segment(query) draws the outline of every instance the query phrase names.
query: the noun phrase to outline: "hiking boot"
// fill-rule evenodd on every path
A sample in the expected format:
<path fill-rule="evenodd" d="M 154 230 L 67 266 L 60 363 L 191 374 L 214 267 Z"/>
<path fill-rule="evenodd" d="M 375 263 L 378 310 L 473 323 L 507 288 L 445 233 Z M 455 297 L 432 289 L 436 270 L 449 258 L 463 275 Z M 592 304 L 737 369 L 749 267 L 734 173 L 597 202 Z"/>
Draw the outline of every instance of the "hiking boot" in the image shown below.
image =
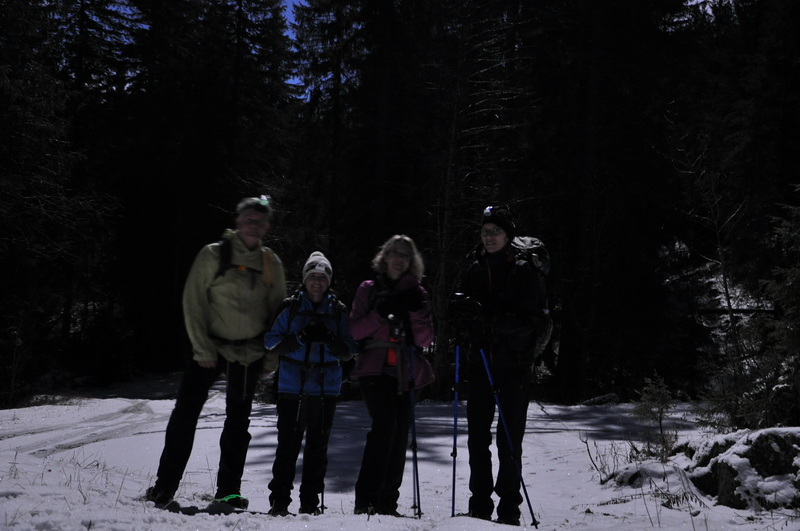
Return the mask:
<path fill-rule="evenodd" d="M 219 496 L 219 492 L 218 494 L 214 499 L 214 503 L 220 503 L 228 505 L 236 509 L 240 509 L 244 510 L 248 508 L 249 504 L 249 500 L 239 494 L 232 494 L 225 496 Z"/>
<path fill-rule="evenodd" d="M 300 514 L 318 515 L 322 515 L 322 507 L 318 506 L 315 504 L 301 504 L 299 511 Z"/>
<path fill-rule="evenodd" d="M 144 499 L 146 500 L 154 502 L 157 507 L 162 508 L 166 506 L 174 499 L 175 489 L 166 489 L 155 485 L 147 488 Z"/>
<path fill-rule="evenodd" d="M 473 510 L 471 510 L 465 515 L 467 516 L 478 519 L 490 521 L 491 519 L 491 513 L 486 513 Z"/>
<path fill-rule="evenodd" d="M 365 514 L 368 515 L 372 515 L 376 514 L 376 512 L 372 505 L 356 505 L 354 509 L 354 514 L 359 515 Z"/>
<path fill-rule="evenodd" d="M 284 506 L 272 506 L 268 512 L 268 515 L 273 516 L 279 516 L 283 517 L 291 515 L 288 510 L 288 507 Z"/>
<path fill-rule="evenodd" d="M 517 518 L 513 517 L 504 517 L 502 518 L 498 517 L 495 521 L 495 523 L 513 526 L 520 526 L 520 520 L 517 516 Z"/>

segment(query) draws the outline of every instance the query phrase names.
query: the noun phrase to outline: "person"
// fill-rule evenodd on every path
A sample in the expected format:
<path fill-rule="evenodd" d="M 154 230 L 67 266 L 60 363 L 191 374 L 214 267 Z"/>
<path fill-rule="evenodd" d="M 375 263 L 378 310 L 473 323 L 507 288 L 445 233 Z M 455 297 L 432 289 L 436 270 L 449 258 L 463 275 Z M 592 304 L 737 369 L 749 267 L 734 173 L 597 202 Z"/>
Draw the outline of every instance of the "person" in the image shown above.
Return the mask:
<path fill-rule="evenodd" d="M 340 362 L 350 360 L 359 349 L 350 332 L 347 308 L 329 290 L 332 274 L 331 264 L 322 252 L 312 252 L 302 269 L 302 289 L 285 300 L 264 341 L 265 347 L 279 356 L 277 413 L 278 443 L 272 470 L 273 477 L 269 484 L 270 515 L 288 516 L 297 460 L 304 435 L 306 439 L 303 456 L 302 478 L 299 493 L 300 503 L 299 512 L 305 514 L 319 514 L 325 509 L 320 503 L 328 461 L 327 451 L 337 400 L 342 386 L 342 369 Z"/>
<path fill-rule="evenodd" d="M 516 227 L 511 213 L 506 205 L 486 207 L 480 222 L 481 242 L 475 250 L 474 260 L 466 271 L 460 290 L 469 302 L 476 303 L 478 309 L 469 327 L 470 344 L 466 374 L 468 383 L 467 416 L 470 477 L 469 515 L 480 519 L 491 520 L 494 509 L 493 493 L 498 495 L 497 522 L 519 526 L 522 500 L 520 478 L 522 447 L 528 408 L 528 395 L 536 341 L 536 321 L 540 316 L 546 296 L 544 284 L 528 262 L 517 256 L 511 243 L 514 238 Z M 491 444 L 496 405 L 494 393 L 507 424 L 510 438 L 506 434 L 501 422 L 497 423 L 495 438 L 499 463 L 496 483 L 493 483 Z M 491 371 L 494 388 L 486 371 Z"/>
<path fill-rule="evenodd" d="M 207 245 L 200 250 L 189 272 L 183 292 L 183 306 L 185 326 L 192 345 L 193 354 L 184 371 L 175 404 L 166 429 L 165 443 L 160 459 L 155 484 L 147 489 L 145 498 L 163 508 L 172 502 L 191 453 L 197 422 L 211 387 L 222 373 L 226 379 L 226 416 L 220 439 L 220 456 L 216 485 L 215 502 L 225 503 L 235 508 L 247 508 L 248 500 L 240 495 L 241 483 L 249 442 L 249 418 L 258 377 L 276 369 L 277 362 L 272 355 L 267 356 L 263 344 L 263 336 L 277 309 L 286 296 L 285 277 L 281 259 L 261 243 L 268 230 L 273 210 L 268 196 L 244 198 L 236 207 L 235 230 L 226 230 L 221 241 Z"/>
<path fill-rule="evenodd" d="M 371 262 L 378 278 L 362 282 L 356 292 L 350 315 L 350 326 L 354 337 L 362 342 L 361 352 L 350 375 L 351 379 L 357 380 L 371 420 L 355 490 L 355 514 L 384 514 L 398 516 L 397 507 L 404 471 L 411 415 L 410 382 L 416 390 L 431 383 L 434 377 L 431 366 L 421 355 L 421 350 L 431 344 L 434 334 L 432 315 L 427 293 L 421 283 L 424 271 L 422 258 L 411 237 L 395 234 L 384 243 Z M 409 379 L 409 352 L 412 357 L 413 373 Z"/>

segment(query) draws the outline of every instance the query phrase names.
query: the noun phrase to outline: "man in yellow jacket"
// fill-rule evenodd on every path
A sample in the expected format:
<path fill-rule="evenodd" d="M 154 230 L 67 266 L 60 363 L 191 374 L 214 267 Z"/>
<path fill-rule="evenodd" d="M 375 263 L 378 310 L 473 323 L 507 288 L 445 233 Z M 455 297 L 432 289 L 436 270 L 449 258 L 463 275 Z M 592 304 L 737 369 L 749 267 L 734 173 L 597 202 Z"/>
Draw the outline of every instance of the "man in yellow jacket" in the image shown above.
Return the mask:
<path fill-rule="evenodd" d="M 240 495 L 241 479 L 251 436 L 248 431 L 253 398 L 259 375 L 276 370 L 277 357 L 267 354 L 263 346 L 263 336 L 278 307 L 286 296 L 285 275 L 280 258 L 261 243 L 269 228 L 272 210 L 268 196 L 243 199 L 237 207 L 236 230 L 226 230 L 221 241 L 205 246 L 197 256 L 187 278 L 183 296 L 185 324 L 193 349 L 193 357 L 185 369 L 174 408 L 166 430 L 165 445 L 161 455 L 155 484 L 147 490 L 145 498 L 160 507 L 167 507 L 171 504 L 191 453 L 197 422 L 211 387 L 223 371 L 226 378 L 226 418 L 220 440 L 220 455 L 215 502 L 224 503 L 236 508 L 247 508 L 248 500 Z"/>

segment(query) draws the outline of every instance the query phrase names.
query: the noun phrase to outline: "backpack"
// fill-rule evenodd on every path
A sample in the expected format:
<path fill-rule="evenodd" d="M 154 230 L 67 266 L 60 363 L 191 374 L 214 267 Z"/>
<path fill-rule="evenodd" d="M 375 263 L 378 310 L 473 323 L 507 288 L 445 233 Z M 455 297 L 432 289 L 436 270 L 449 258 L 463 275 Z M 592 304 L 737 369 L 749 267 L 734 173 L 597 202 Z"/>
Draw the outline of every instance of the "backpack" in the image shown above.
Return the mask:
<path fill-rule="evenodd" d="M 543 242 L 537 238 L 530 236 L 520 236 L 514 238 L 511 245 L 515 252 L 515 256 L 531 264 L 540 281 L 541 288 L 544 293 L 544 303 L 540 313 L 536 318 L 534 324 L 536 335 L 536 344 L 534 354 L 534 359 L 538 358 L 547 346 L 553 331 L 554 325 L 550 314 L 549 297 L 546 281 L 551 269 L 551 263 L 549 254 Z"/>
<path fill-rule="evenodd" d="M 287 324 L 287 328 L 291 327 L 291 322 L 298 313 L 301 301 L 300 295 L 302 288 L 296 290 L 292 295 L 284 299 L 276 311 L 271 324 L 270 329 L 274 324 L 275 320 L 288 308 L 289 312 Z M 329 291 L 330 301 L 334 311 L 333 313 L 337 328 L 337 335 L 341 334 L 340 324 L 342 316 L 348 314 L 346 305 L 331 291 Z M 307 369 L 311 366 L 309 358 L 309 351 L 306 349 L 306 354 L 305 361 L 301 362 L 288 357 L 281 356 L 281 360 L 294 364 L 301 365 L 300 387 L 303 388 Z M 277 395 L 280 369 L 280 365 L 276 370 L 273 379 L 273 395 Z M 328 366 L 332 366 L 336 364 L 345 365 L 340 361 L 335 362 L 317 363 L 316 366 L 323 369 Z"/>
<path fill-rule="evenodd" d="M 549 255 L 543 242 L 537 238 L 530 236 L 518 236 L 512 240 L 511 245 L 517 255 L 530 263 L 545 277 L 549 275 L 551 267 L 551 263 Z"/>
<path fill-rule="evenodd" d="M 262 247 L 262 254 L 263 260 L 262 271 L 258 271 L 243 265 L 233 265 L 232 260 L 233 249 L 231 241 L 227 238 L 222 238 L 219 242 L 220 258 L 219 267 L 215 277 L 223 276 L 229 269 L 234 268 L 244 271 L 252 271 L 253 273 L 260 274 L 265 285 L 272 287 L 274 283 L 273 280 L 272 261 L 272 250 L 266 247 Z"/>

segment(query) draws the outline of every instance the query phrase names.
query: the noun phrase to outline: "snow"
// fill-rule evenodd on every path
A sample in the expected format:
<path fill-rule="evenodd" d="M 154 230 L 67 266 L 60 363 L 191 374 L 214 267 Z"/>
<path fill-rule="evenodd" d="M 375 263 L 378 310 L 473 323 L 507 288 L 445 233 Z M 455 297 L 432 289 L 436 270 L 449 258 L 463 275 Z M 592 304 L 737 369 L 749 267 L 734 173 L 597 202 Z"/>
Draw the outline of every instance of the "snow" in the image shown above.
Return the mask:
<path fill-rule="evenodd" d="M 336 530 L 499 530 L 507 527 L 462 516 L 451 517 L 453 458 L 453 403 L 421 402 L 416 411 L 422 518 L 353 515 L 354 487 L 369 419 L 362 401 L 339 403 L 330 444 L 324 515 L 277 517 L 246 513 L 227 515 L 181 515 L 160 510 L 140 499 L 154 478 L 173 399 L 118 397 L 73 399 L 60 404 L 0 411 L 0 529 L 49 531 L 90 530 Z M 540 529 L 635 530 L 651 529 L 736 530 L 798 529 L 800 522 L 790 511 L 761 512 L 734 510 L 695 490 L 684 469 L 689 460 L 681 454 L 669 463 L 650 462 L 630 463 L 628 449 L 642 429 L 630 405 L 564 406 L 531 402 L 522 459 L 524 480 Z M 224 394 L 215 386 L 198 425 L 193 453 L 176 498 L 183 504 L 203 506 L 212 494 L 218 458 L 218 440 L 224 416 Z M 255 404 L 252 418 L 250 451 L 243 481 L 243 494 L 250 499 L 253 511 L 268 511 L 268 488 L 276 442 L 276 420 L 274 404 Z M 464 402 L 459 408 L 455 490 L 456 514 L 467 510 L 469 472 Z M 714 441 L 692 424 L 690 408 L 682 404 L 671 413 L 670 420 L 681 440 L 708 449 Z M 778 498 L 794 490 L 792 475 L 766 478 L 760 488 Z M 411 451 L 398 510 L 412 516 Z M 533 529 L 527 504 L 522 503 L 523 529 Z M 610 471 L 623 481 L 600 481 Z M 296 495 L 291 510 L 297 511 Z"/>

